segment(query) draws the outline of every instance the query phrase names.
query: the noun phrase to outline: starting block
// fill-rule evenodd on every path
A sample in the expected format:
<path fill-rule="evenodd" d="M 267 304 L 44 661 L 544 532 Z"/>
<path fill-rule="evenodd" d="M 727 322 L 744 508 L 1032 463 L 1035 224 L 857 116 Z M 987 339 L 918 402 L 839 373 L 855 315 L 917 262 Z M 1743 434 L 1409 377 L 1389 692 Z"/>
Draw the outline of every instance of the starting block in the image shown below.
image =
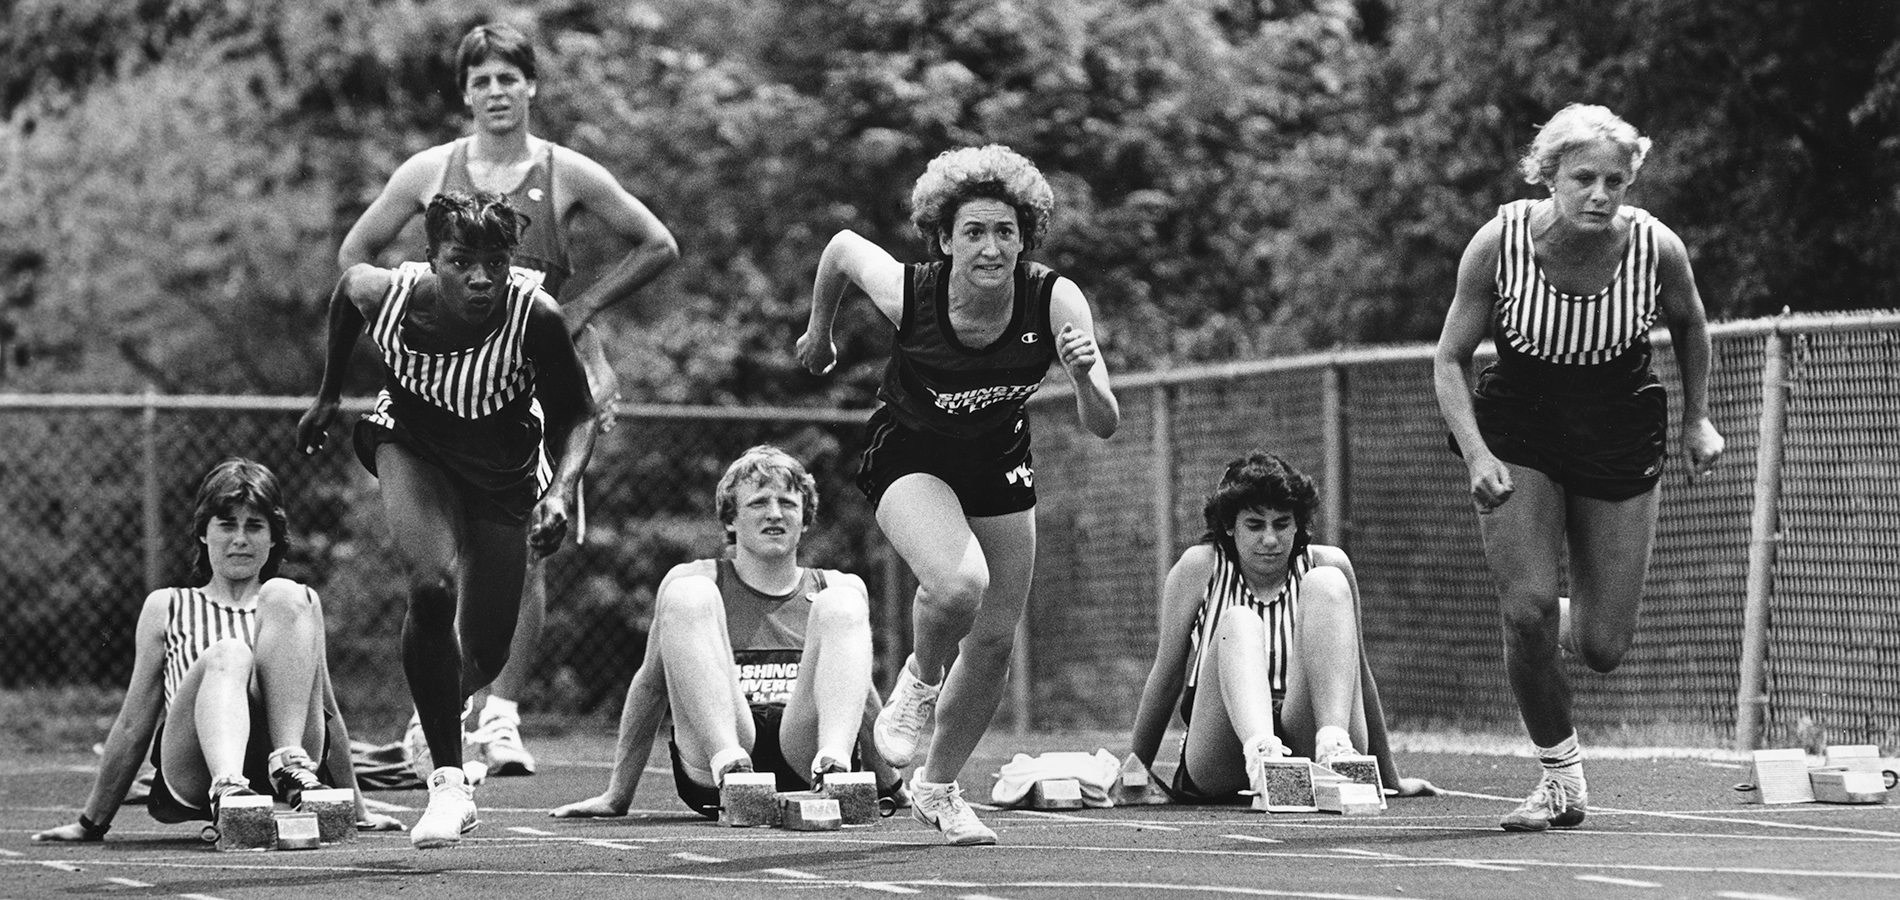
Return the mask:
<path fill-rule="evenodd" d="M 249 850 L 269 850 L 278 845 L 278 830 L 274 815 L 274 799 L 267 795 L 226 796 L 220 803 L 216 823 L 205 830 L 213 833 L 216 849 L 220 851 Z"/>
<path fill-rule="evenodd" d="M 1781 804 L 1813 802 L 1815 798 L 1812 785 L 1808 776 L 1806 754 L 1801 748 L 1787 748 L 1753 751 L 1749 781 L 1736 786 L 1745 803 Z"/>
<path fill-rule="evenodd" d="M 346 843 L 357 841 L 354 796 L 350 790 L 342 788 L 304 791 L 301 795 L 300 810 L 316 815 L 321 843 Z"/>
<path fill-rule="evenodd" d="M 816 791 L 782 792 L 776 798 L 779 812 L 777 826 L 786 830 L 799 831 L 825 831 L 841 829 L 842 819 L 839 802 Z"/>
<path fill-rule="evenodd" d="M 1887 790 L 1880 772 L 1833 767 L 1826 767 L 1809 771 L 1809 778 L 1814 799 L 1819 802 L 1845 804 L 1881 804 L 1887 802 Z"/>
<path fill-rule="evenodd" d="M 275 848 L 281 850 L 296 850 L 315 849 L 321 844 L 319 818 L 315 812 L 283 811 L 274 814 Z"/>
<path fill-rule="evenodd" d="M 874 772 L 865 772 L 828 773 L 817 792 L 818 796 L 836 801 L 843 825 L 873 825 L 880 816 L 880 812 Z"/>
<path fill-rule="evenodd" d="M 769 772 L 728 772 L 721 783 L 719 823 L 731 827 L 775 826 L 779 824 L 780 806 L 777 797 L 776 775 Z"/>
<path fill-rule="evenodd" d="M 1372 786 L 1374 790 L 1374 795 L 1379 798 L 1379 807 L 1385 809 L 1384 788 L 1376 757 L 1369 755 L 1342 755 L 1334 757 L 1327 765 L 1334 772 L 1354 782 Z"/>
<path fill-rule="evenodd" d="M 1255 792 L 1253 809 L 1271 812 L 1312 812 L 1318 810 L 1315 795 L 1315 782 L 1316 772 L 1333 779 L 1341 777 L 1331 771 L 1312 764 L 1309 759 L 1302 757 L 1283 757 L 1265 761 L 1259 782 L 1251 785 Z"/>
<path fill-rule="evenodd" d="M 1072 778 L 1059 778 L 1036 781 L 1031 788 L 1028 807 L 1035 809 L 1053 810 L 1058 809 L 1079 809 L 1085 806 L 1079 781 Z"/>
<path fill-rule="evenodd" d="M 1381 790 L 1376 786 L 1337 777 L 1332 779 L 1316 779 L 1313 786 L 1315 805 L 1322 811 L 1351 816 L 1380 814 L 1385 807 Z"/>
<path fill-rule="evenodd" d="M 1118 777 L 1111 791 L 1111 799 L 1115 805 L 1157 805 L 1172 802 L 1167 793 L 1156 781 L 1137 755 L 1130 753 L 1123 761 Z"/>

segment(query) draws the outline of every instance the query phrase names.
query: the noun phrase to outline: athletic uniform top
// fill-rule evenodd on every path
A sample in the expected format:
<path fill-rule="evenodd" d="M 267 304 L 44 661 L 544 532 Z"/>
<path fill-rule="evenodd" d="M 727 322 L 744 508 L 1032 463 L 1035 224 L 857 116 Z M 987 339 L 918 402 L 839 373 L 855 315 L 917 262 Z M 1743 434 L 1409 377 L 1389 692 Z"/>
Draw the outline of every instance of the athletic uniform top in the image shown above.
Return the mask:
<path fill-rule="evenodd" d="M 1536 259 L 1530 223 L 1531 213 L 1538 201 L 1520 200 L 1500 207 L 1498 215 L 1503 227 L 1496 281 L 1500 359 L 1517 356 L 1560 365 L 1596 365 L 1629 358 L 1632 351 L 1639 351 L 1643 368 L 1648 362 L 1648 333 L 1658 317 L 1661 287 L 1658 275 L 1658 222 L 1641 208 L 1623 206 L 1620 211 L 1630 219 L 1628 248 L 1609 286 L 1590 296 L 1567 295 L 1550 285 Z"/>
<path fill-rule="evenodd" d="M 538 480 L 536 495 L 547 486 L 540 474 L 541 413 L 534 397 L 535 369 L 525 350 L 525 333 L 538 290 L 532 280 L 518 273 L 510 274 L 500 325 L 476 346 L 445 353 L 428 353 L 411 349 L 403 337 L 403 319 L 419 280 L 430 271 L 426 263 L 404 263 L 393 271 L 394 278 L 379 313 L 366 329 L 390 373 L 373 409 L 364 419 L 423 445 L 430 456 L 481 488 L 504 489 L 531 479 Z"/>
<path fill-rule="evenodd" d="M 784 595 L 767 595 L 746 584 L 739 576 L 731 559 L 702 560 L 714 564 L 713 576 L 724 605 L 730 642 L 738 668 L 740 685 L 751 706 L 783 706 L 789 701 L 802 657 L 812 597 L 827 586 L 828 576 L 837 577 L 836 571 L 800 567 L 798 584 Z"/>
<path fill-rule="evenodd" d="M 558 217 L 553 194 L 553 161 L 555 145 L 548 141 L 543 155 L 533 161 L 527 174 L 517 186 L 505 194 L 512 206 L 528 216 L 528 225 L 513 256 L 513 268 L 531 275 L 540 287 L 556 298 L 572 272 L 565 235 Z M 471 138 L 465 137 L 452 142 L 450 158 L 443 173 L 441 190 L 471 192 L 476 190 L 468 170 L 468 155 Z"/>
<path fill-rule="evenodd" d="M 1286 575 L 1273 597 L 1262 601 L 1247 584 L 1237 563 L 1215 544 L 1215 564 L 1205 589 L 1203 601 L 1190 634 L 1190 654 L 1185 686 L 1191 691 L 1197 684 L 1203 649 L 1212 642 L 1222 614 L 1227 608 L 1244 605 L 1258 612 L 1265 626 L 1269 684 L 1275 697 L 1283 696 L 1287 686 L 1287 675 L 1293 642 L 1300 581 L 1313 564 L 1310 550 L 1293 559 Z"/>
<path fill-rule="evenodd" d="M 1019 262 L 1014 273 L 1014 297 L 1010 323 L 997 338 L 984 347 L 967 347 L 954 334 L 948 314 L 948 261 L 906 265 L 902 313 L 888 365 L 878 395 L 904 427 L 963 439 L 1019 427 L 1023 405 L 1039 386 L 1057 352 L 1049 321 L 1050 296 L 1058 273 L 1036 262 Z"/>
<path fill-rule="evenodd" d="M 167 710 L 177 690 L 191 667 L 208 647 L 218 641 L 234 637 L 241 638 L 249 646 L 255 647 L 257 628 L 257 609 L 239 609 L 213 601 L 203 590 L 195 588 L 171 588 L 164 634 L 164 670 L 163 691 Z"/>

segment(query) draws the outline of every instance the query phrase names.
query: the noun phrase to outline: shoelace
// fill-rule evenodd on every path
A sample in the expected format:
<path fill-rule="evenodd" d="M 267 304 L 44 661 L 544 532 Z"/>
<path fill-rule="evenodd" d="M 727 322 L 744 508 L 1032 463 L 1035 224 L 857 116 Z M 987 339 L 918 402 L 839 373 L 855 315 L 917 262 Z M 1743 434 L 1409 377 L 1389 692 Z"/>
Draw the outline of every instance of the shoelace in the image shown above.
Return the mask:
<path fill-rule="evenodd" d="M 897 711 L 900 722 L 907 729 L 921 729 L 937 701 L 937 697 L 925 695 L 921 689 L 910 694 L 909 701 L 900 705 Z"/>

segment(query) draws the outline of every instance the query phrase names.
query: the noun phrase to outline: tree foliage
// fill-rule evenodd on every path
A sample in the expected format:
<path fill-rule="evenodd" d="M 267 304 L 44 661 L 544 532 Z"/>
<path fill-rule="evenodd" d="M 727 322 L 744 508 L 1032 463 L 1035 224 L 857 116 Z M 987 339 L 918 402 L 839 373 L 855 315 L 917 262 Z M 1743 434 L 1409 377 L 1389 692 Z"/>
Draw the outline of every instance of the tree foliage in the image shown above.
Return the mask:
<path fill-rule="evenodd" d="M 1893 0 L 1621 0 L 1607 4 L 1489 0 L 584 0 L 532 5 L 372 0 L 137 2 L 21 0 L 0 27 L 0 98 L 6 165 L 0 173 L 0 344 L 10 343 L 7 388 L 307 393 L 315 383 L 337 241 L 400 160 L 465 128 L 451 69 L 454 42 L 472 23 L 498 17 L 528 24 L 544 48 L 536 130 L 605 163 L 677 233 L 685 257 L 631 308 L 607 317 L 623 375 L 640 400 L 868 404 L 888 335 L 866 303 L 850 303 L 840 329 L 841 373 L 817 380 L 792 362 L 818 251 L 837 229 L 853 228 L 908 259 L 922 256 L 904 206 L 910 184 L 932 155 L 958 145 L 1002 141 L 1035 158 L 1058 188 L 1058 222 L 1042 257 L 1078 282 L 1094 303 L 1111 360 L 1121 371 L 1346 344 L 1429 339 L 1443 315 L 1462 245 L 1500 202 L 1531 194 L 1511 165 L 1539 123 L 1568 101 L 1603 102 L 1658 139 L 1635 196 L 1688 242 L 1707 305 L 1717 317 L 1895 304 L 1900 162 L 1900 39 Z M 581 278 L 595 274 L 622 248 L 583 227 Z"/>

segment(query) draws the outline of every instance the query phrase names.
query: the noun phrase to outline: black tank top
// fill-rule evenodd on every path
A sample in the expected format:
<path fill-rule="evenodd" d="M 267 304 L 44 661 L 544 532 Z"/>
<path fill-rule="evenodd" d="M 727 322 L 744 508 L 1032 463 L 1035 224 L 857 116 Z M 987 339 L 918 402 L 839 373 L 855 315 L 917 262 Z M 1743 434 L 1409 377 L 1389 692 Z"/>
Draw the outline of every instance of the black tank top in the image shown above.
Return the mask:
<path fill-rule="evenodd" d="M 997 338 L 984 347 L 967 347 L 954 335 L 947 312 L 949 262 L 907 265 L 901 319 L 878 396 L 905 427 L 957 438 L 971 438 L 1013 428 L 1027 399 L 1037 390 L 1056 354 L 1049 316 L 1050 294 L 1059 275 L 1040 263 L 1019 262 L 1014 273 L 1014 298 L 1010 323 Z"/>
<path fill-rule="evenodd" d="M 526 177 L 506 195 L 515 208 L 529 217 L 529 224 L 513 257 L 513 266 L 540 274 L 542 289 L 559 301 L 561 288 L 572 273 L 564 232 L 558 219 L 553 195 L 552 176 L 554 144 L 548 142 L 545 153 L 534 161 Z M 443 179 L 442 191 L 476 191 L 468 171 L 469 137 L 454 141 Z"/>

